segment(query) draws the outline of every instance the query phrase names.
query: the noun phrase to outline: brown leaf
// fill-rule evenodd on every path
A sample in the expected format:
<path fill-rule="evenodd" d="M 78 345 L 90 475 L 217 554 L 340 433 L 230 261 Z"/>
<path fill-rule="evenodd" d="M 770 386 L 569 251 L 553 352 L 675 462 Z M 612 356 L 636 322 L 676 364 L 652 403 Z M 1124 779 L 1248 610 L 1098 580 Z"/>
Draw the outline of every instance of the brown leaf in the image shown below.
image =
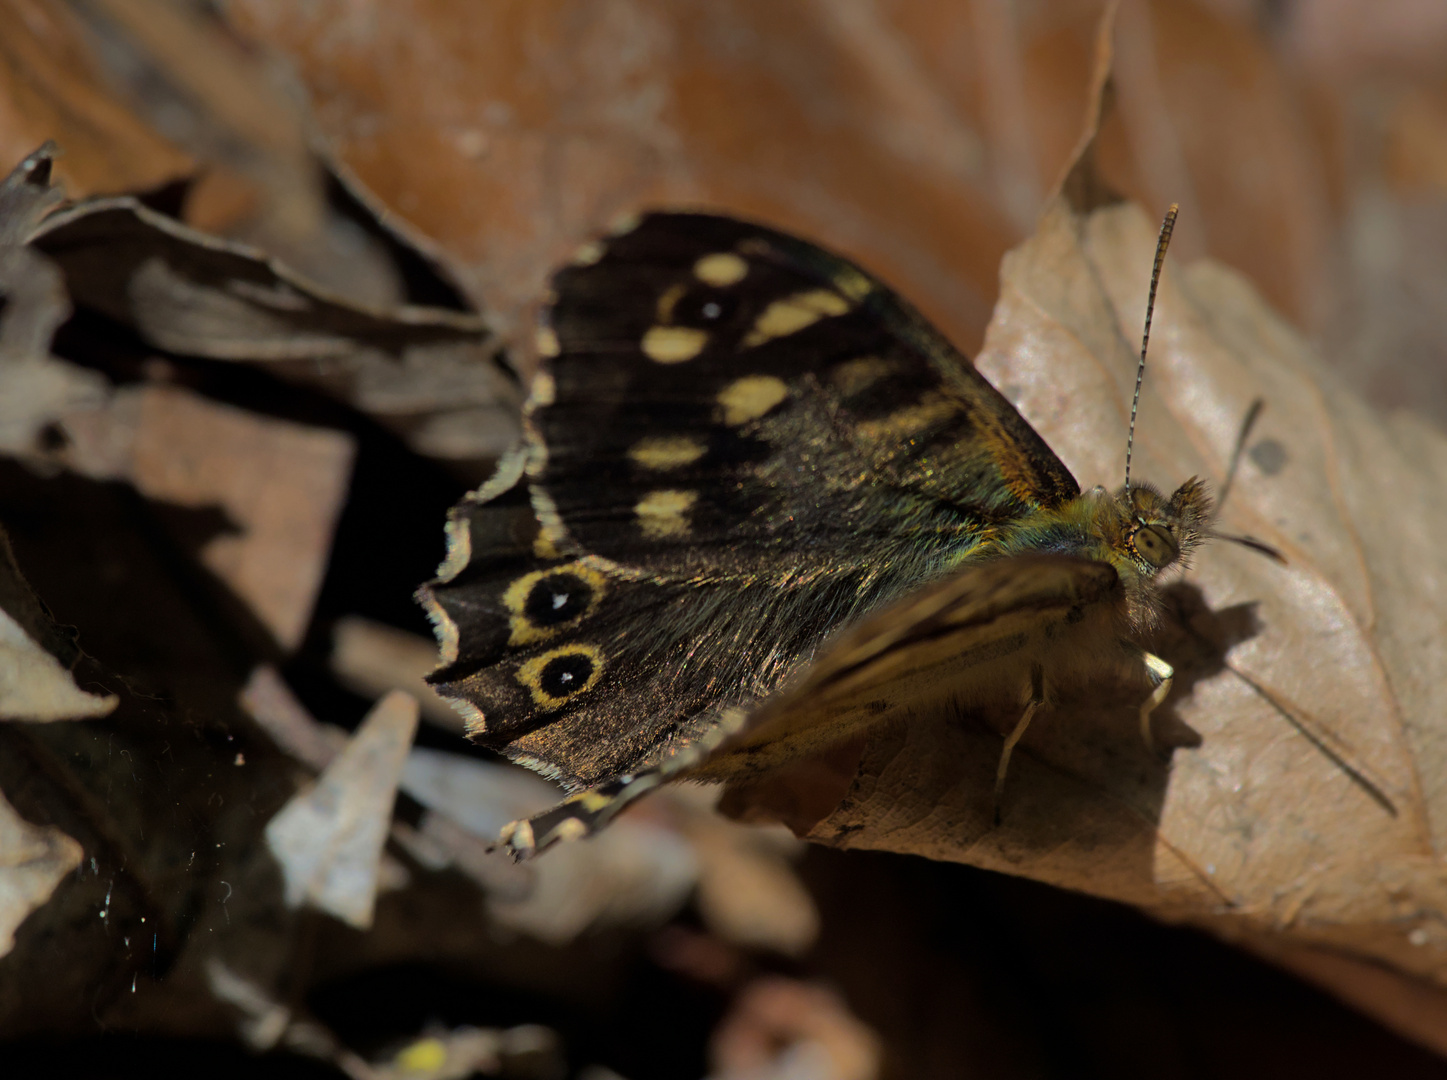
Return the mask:
<path fill-rule="evenodd" d="M 884 274 L 967 344 L 978 341 L 987 317 L 999 258 L 1018 230 L 986 195 L 980 134 L 933 77 L 914 62 L 914 43 L 871 5 L 714 4 L 696 8 L 659 0 L 640 0 L 603 6 L 508 2 L 482 6 L 445 0 L 406 10 L 386 3 L 293 5 L 251 0 L 228 6 L 227 15 L 239 31 L 292 57 L 335 154 L 378 203 L 444 248 L 471 294 L 510 332 L 522 326 L 553 268 L 618 213 L 663 204 L 721 208 L 827 240 Z M 387 43 L 400 40 L 415 46 L 395 51 Z"/>
<path fill-rule="evenodd" d="M 333 531 L 346 495 L 355 447 L 348 434 L 265 417 L 213 402 L 178 387 L 150 385 L 117 391 L 107 409 L 66 416 L 67 445 L 55 455 L 72 469 L 92 478 L 126 479 L 144 496 L 174 507 L 220 515 L 221 521 L 199 543 L 199 560 L 250 609 L 282 649 L 295 650 L 305 632 L 327 564 Z"/>
<path fill-rule="evenodd" d="M 1003 826 L 993 826 L 990 787 L 1000 737 L 982 725 L 918 722 L 885 730 L 870 741 L 846 798 L 806 834 L 822 843 L 923 854 L 1020 874 L 1209 925 L 1232 937 L 1273 941 L 1272 951 L 1327 950 L 1447 984 L 1447 881 L 1439 856 L 1447 824 L 1442 691 L 1447 679 L 1447 507 L 1441 498 L 1447 437 L 1409 416 L 1380 417 L 1351 394 L 1245 280 L 1216 262 L 1168 265 L 1162 284 L 1136 443 L 1136 476 L 1173 486 L 1193 474 L 1223 485 L 1252 402 L 1265 402 L 1220 519 L 1225 530 L 1256 536 L 1287 554 L 1287 567 L 1219 540 L 1207 546 L 1186 578 L 1168 590 L 1174 616 L 1155 647 L 1177 667 L 1177 689 L 1166 705 L 1173 756 L 1164 768 L 1131 733 L 1139 689 L 1070 697 L 1034 724 L 1022 744 L 1028 759 L 1010 779 Z M 977 366 L 1011 399 L 1083 484 L 1118 485 L 1156 224 L 1137 207 L 1113 201 L 1090 176 L 1090 141 L 1032 237 L 1003 262 L 1000 298 Z M 1374 1008 L 1420 1037 L 1442 1043 L 1379 998 Z M 1000 714 L 991 723 L 1006 731 L 1017 717 Z"/>
<path fill-rule="evenodd" d="M 98 65 L 74 10 L 58 0 L 17 0 L 0 6 L 0 163 L 16 160 L 46 139 L 54 139 L 67 149 L 56 169 L 68 188 L 77 195 L 151 190 L 182 178 L 193 170 L 195 162 L 160 136 L 116 98 L 98 76 Z"/>

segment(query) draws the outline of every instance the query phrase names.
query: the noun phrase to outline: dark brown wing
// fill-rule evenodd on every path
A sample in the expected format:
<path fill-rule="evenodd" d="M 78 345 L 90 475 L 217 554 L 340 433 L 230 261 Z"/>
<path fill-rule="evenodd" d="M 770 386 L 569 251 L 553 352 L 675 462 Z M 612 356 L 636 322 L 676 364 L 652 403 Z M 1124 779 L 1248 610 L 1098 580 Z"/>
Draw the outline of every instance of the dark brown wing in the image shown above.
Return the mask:
<path fill-rule="evenodd" d="M 439 626 L 447 665 L 432 678 L 440 691 L 466 704 L 478 738 L 578 790 L 677 763 L 684 749 L 717 733 L 799 670 L 834 630 L 950 572 L 990 529 L 1079 493 L 1069 473 L 1006 401 L 902 300 L 844 260 L 761 226 L 704 215 L 656 214 L 589 250 L 555 277 L 555 297 L 539 340 L 544 359 L 527 412 L 527 441 L 489 486 L 454 511 L 448 564 L 422 595 Z"/>

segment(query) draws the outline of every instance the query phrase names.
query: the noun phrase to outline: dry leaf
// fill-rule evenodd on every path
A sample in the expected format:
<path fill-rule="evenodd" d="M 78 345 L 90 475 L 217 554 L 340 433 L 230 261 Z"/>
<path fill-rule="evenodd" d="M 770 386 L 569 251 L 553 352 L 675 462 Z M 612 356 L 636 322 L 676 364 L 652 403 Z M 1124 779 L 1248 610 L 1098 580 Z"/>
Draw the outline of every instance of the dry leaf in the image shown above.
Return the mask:
<path fill-rule="evenodd" d="M 265 827 L 267 843 L 284 872 L 286 905 L 296 908 L 306 902 L 362 930 L 370 927 L 378 884 L 378 870 L 398 782 L 417 724 L 417 703 L 401 692 L 393 692 L 376 705 L 346 747 L 312 787 L 294 797 Z"/>
<path fill-rule="evenodd" d="M 710 1039 L 711 1080 L 874 1080 L 880 1075 L 884 1057 L 878 1036 L 850 1012 L 844 1001 L 828 989 L 777 976 L 759 978 L 745 988 Z"/>
<path fill-rule="evenodd" d="M 336 622 L 333 633 L 333 650 L 330 661 L 331 669 L 341 683 L 361 696 L 374 699 L 393 689 L 404 689 L 419 701 L 424 719 L 456 734 L 463 735 L 464 725 L 461 715 L 427 683 L 424 677 L 437 665 L 436 641 L 358 616 L 346 616 Z"/>
<path fill-rule="evenodd" d="M 411 306 L 372 309 L 334 296 L 252 248 L 197 232 L 126 197 L 84 203 L 49 217 L 35 233 L 32 243 L 61 267 L 73 303 L 135 328 L 149 345 L 185 356 L 257 364 L 282 378 L 317 387 L 373 417 L 405 439 L 419 453 L 448 460 L 473 461 L 493 457 L 511 444 L 517 433 L 515 383 L 484 320 L 475 315 Z"/>
<path fill-rule="evenodd" d="M 173 506 L 221 513 L 225 525 L 201 544 L 199 560 L 246 604 L 284 650 L 295 650 L 305 632 L 327 565 L 333 531 L 347 492 L 354 451 L 353 439 L 346 433 L 293 423 L 222 405 L 178 387 L 147 385 L 119 390 L 103 410 L 73 412 L 63 420 L 68 442 L 53 457 L 92 479 L 126 479 L 145 497 Z"/>
<path fill-rule="evenodd" d="M 1224 529 L 1256 536 L 1286 553 L 1285 568 L 1231 543 L 1208 544 L 1185 579 L 1167 591 L 1173 617 L 1156 647 L 1178 670 L 1159 732 L 1174 745 L 1166 768 L 1131 735 L 1138 690 L 1077 692 L 1036 721 L 1023 742 L 1026 757 L 1009 781 L 1003 826 L 993 825 L 990 791 L 1000 736 L 984 725 L 917 722 L 871 738 L 844 800 L 818 821 L 794 821 L 821 843 L 915 853 L 1020 874 L 1212 926 L 1228 936 L 1269 941 L 1275 954 L 1324 949 L 1447 985 L 1447 877 L 1440 855 L 1447 812 L 1441 698 L 1447 675 L 1447 559 L 1437 538 L 1447 533 L 1441 478 L 1447 475 L 1447 437 L 1409 416 L 1381 417 L 1355 398 L 1242 277 L 1211 261 L 1169 265 L 1162 282 L 1136 444 L 1135 474 L 1169 487 L 1194 474 L 1222 485 L 1253 401 L 1265 402 L 1220 519 Z M 1083 484 L 1118 485 L 1156 224 L 1137 208 L 1112 201 L 1092 173 L 1093 143 L 1089 142 L 1031 239 L 1004 260 L 1000 298 L 977 366 L 1011 399 Z M 1440 1047 L 1442 1040 L 1378 1003 L 1378 1014 Z M 834 782 L 851 775 L 857 749 L 833 770 Z M 1006 731 L 1017 717 L 1000 713 L 990 723 Z"/>
<path fill-rule="evenodd" d="M 71 315 L 60 270 L 27 244 L 41 220 L 63 200 L 63 191 L 50 182 L 55 146 L 49 143 L 24 158 L 0 184 L 0 451 L 22 458 L 38 459 L 45 431 L 70 410 L 99 407 L 107 399 L 107 382 L 101 375 L 55 358 L 49 353 L 54 331 Z"/>
<path fill-rule="evenodd" d="M 0 162 L 13 161 L 47 138 L 63 143 L 67 153 L 57 167 L 68 188 L 78 195 L 151 190 L 180 179 L 192 172 L 194 163 L 121 104 L 98 77 L 98 65 L 75 12 L 59 0 L 17 0 L 0 6 L 0 144 Z"/>
<path fill-rule="evenodd" d="M 24 821 L 4 798 L 0 795 L 0 956 L 4 956 L 14 946 L 14 932 L 27 916 L 46 901 L 60 881 L 80 864 L 83 854 L 80 844 L 53 826 L 35 826 Z"/>
<path fill-rule="evenodd" d="M 939 82 L 913 62 L 914 45 L 884 13 L 867 4 L 713 4 L 697 9 L 657 0 L 577 7 L 556 3 L 500 3 L 481 7 L 449 0 L 410 10 L 375 2 L 298 5 L 247 0 L 229 5 L 225 14 L 239 32 L 292 58 L 334 154 L 380 205 L 443 248 L 469 292 L 509 331 L 521 328 L 552 270 L 617 213 L 655 205 L 691 205 L 763 219 L 830 242 L 892 279 L 957 337 L 976 343 L 986 321 L 999 257 L 1018 233 L 988 197 L 981 135 Z M 416 44 L 401 52 L 384 44 L 401 38 Z"/>

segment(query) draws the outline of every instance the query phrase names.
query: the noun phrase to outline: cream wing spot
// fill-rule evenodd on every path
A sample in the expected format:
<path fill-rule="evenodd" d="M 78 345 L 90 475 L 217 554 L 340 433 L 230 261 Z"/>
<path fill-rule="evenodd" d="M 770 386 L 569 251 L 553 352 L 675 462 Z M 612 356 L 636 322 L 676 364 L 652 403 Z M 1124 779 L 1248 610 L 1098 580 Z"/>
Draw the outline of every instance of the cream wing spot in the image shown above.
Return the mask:
<path fill-rule="evenodd" d="M 684 467 L 700 459 L 707 451 L 707 446 L 699 439 L 687 436 L 660 436 L 645 438 L 634 444 L 628 451 L 629 458 L 643 468 L 655 471 L 664 471 Z"/>
<path fill-rule="evenodd" d="M 554 358 L 561 352 L 559 340 L 556 333 L 551 326 L 539 326 L 535 333 L 535 347 L 539 356 L 546 358 Z"/>
<path fill-rule="evenodd" d="M 584 267 L 594 265 L 600 260 L 605 250 L 604 244 L 596 240 L 585 243 L 578 248 L 573 255 L 572 262 L 573 266 Z"/>
<path fill-rule="evenodd" d="M 676 282 L 661 293 L 656 304 L 656 313 L 657 321 L 661 324 L 671 324 L 674 320 L 673 315 L 674 309 L 678 302 L 688 291 L 688 285 Z"/>
<path fill-rule="evenodd" d="M 863 300 L 874 288 L 873 282 L 862 273 L 853 268 L 845 268 L 837 273 L 832 280 L 835 288 L 850 300 L 857 303 Z"/>
<path fill-rule="evenodd" d="M 886 361 L 877 357 L 868 356 L 855 358 L 838 364 L 829 374 L 829 381 L 843 397 L 851 397 L 864 391 L 891 373 L 891 365 Z"/>
<path fill-rule="evenodd" d="M 720 252 L 704 256 L 694 264 L 693 273 L 696 278 L 707 285 L 720 288 L 731 286 L 742 280 L 748 274 L 748 263 L 740 256 L 731 252 Z"/>
<path fill-rule="evenodd" d="M 731 383 L 718 394 L 716 401 L 721 406 L 723 423 L 730 426 L 736 426 L 765 415 L 788 396 L 788 388 L 782 380 L 774 376 L 753 375 L 740 378 Z"/>
<path fill-rule="evenodd" d="M 673 326 L 654 326 L 645 333 L 641 345 L 644 354 L 657 363 L 668 364 L 685 362 L 697 356 L 707 344 L 708 335 L 705 331 L 689 327 Z"/>
<path fill-rule="evenodd" d="M 547 407 L 553 405 L 556 399 L 556 382 L 554 376 L 549 372 L 540 372 L 534 377 L 530 390 L 528 404 L 529 408 Z"/>
<path fill-rule="evenodd" d="M 686 516 L 697 500 L 697 493 L 693 491 L 673 489 L 651 491 L 635 505 L 634 509 L 641 529 L 646 536 L 656 539 L 680 537 L 688 535 L 691 526 Z"/>
<path fill-rule="evenodd" d="M 909 439 L 961 413 L 963 409 L 959 402 L 932 392 L 925 395 L 915 404 L 899 410 L 880 420 L 863 422 L 856 426 L 855 431 L 858 437 L 868 442 L 897 441 Z"/>
<path fill-rule="evenodd" d="M 825 288 L 796 294 L 770 304 L 759 317 L 741 343 L 743 348 L 751 348 L 773 339 L 797 333 L 823 318 L 843 315 L 851 309 L 851 303 L 837 292 Z"/>

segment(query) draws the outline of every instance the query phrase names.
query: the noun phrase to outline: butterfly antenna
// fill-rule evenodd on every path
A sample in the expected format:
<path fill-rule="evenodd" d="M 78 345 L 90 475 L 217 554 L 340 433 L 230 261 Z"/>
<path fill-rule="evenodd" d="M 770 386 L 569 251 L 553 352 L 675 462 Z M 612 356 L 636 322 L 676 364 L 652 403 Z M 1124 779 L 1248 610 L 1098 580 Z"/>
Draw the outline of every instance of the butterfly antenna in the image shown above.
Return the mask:
<path fill-rule="evenodd" d="M 1132 457 L 1134 433 L 1145 368 L 1147 349 L 1155 300 L 1165 255 L 1170 242 L 1180 205 L 1172 202 L 1163 220 L 1156 248 L 1145 317 L 1141 351 L 1130 415 L 1129 430 L 1126 455 L 1125 489 L 1128 495 L 1130 487 L 1130 469 Z"/>

